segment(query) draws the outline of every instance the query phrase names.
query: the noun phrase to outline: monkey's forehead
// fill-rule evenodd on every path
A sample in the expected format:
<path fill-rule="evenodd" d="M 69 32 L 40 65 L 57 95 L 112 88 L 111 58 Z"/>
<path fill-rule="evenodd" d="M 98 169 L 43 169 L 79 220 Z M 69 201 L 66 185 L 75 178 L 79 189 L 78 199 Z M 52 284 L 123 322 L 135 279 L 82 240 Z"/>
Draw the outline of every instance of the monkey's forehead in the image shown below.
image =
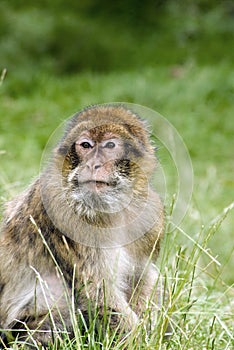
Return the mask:
<path fill-rule="evenodd" d="M 113 137 L 120 137 L 128 139 L 133 137 L 128 131 L 124 125 L 112 123 L 107 123 L 99 125 L 94 124 L 96 123 L 85 122 L 81 122 L 75 127 L 71 130 L 70 135 L 71 136 L 73 140 L 78 137 L 82 135 L 85 135 L 97 141 Z"/>
<path fill-rule="evenodd" d="M 114 133 L 125 138 L 137 138 L 141 143 L 146 144 L 148 143 L 148 136 L 149 136 L 147 128 L 144 122 L 135 114 L 131 111 L 121 106 L 101 105 L 103 106 L 97 106 L 91 107 L 80 112 L 71 118 L 69 122 L 63 140 L 67 139 L 71 137 L 76 137 L 80 135 L 80 133 L 86 130 L 92 133 L 93 137 L 102 137 L 105 133 L 109 132 Z"/>
<path fill-rule="evenodd" d="M 80 133 L 80 137 L 78 138 L 86 138 L 91 139 L 96 142 L 103 141 L 110 139 L 119 138 L 119 133 L 112 131 L 106 130 L 104 129 L 103 131 L 99 130 L 96 128 L 93 129 L 89 130 L 84 130 L 84 131 Z"/>

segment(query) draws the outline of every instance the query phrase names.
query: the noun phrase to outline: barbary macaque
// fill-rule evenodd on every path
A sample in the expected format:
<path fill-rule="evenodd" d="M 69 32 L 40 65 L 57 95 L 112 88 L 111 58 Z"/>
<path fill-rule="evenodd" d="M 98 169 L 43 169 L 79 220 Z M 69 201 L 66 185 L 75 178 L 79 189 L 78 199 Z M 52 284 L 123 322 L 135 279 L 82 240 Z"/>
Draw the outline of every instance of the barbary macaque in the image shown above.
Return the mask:
<path fill-rule="evenodd" d="M 164 229 L 164 209 L 158 194 L 153 190 L 150 181 L 157 162 L 145 123 L 133 112 L 123 105 L 108 104 L 88 107 L 71 118 L 68 123 L 63 136 L 53 151 L 47 165 L 38 178 L 24 193 L 7 203 L 1 226 L 0 243 L 0 329 L 15 329 L 19 339 L 26 339 L 31 329 L 35 340 L 43 344 L 53 342 L 57 332 L 66 330 L 73 334 L 72 311 L 82 316 L 85 321 L 90 323 L 88 310 L 90 305 L 97 306 L 100 321 L 104 311 L 108 313 L 111 328 L 119 327 L 127 332 L 133 330 L 139 323 L 149 300 L 153 300 L 155 316 L 157 312 L 156 303 L 160 309 L 162 292 L 159 280 L 159 275 L 154 264 L 158 256 Z"/>

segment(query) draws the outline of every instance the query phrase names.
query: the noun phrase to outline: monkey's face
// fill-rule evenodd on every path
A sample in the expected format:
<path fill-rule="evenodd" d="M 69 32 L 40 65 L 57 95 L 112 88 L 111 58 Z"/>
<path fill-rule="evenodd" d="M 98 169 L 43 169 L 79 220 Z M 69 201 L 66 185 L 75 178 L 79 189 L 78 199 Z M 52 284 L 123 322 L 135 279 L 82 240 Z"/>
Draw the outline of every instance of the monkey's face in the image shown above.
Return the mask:
<path fill-rule="evenodd" d="M 73 145 L 67 160 L 70 166 L 70 170 L 67 174 L 67 183 L 69 188 L 68 192 L 72 199 L 72 203 L 77 207 L 75 208 L 81 210 L 86 213 L 95 211 L 108 212 L 115 212 L 120 210 L 130 202 L 132 194 L 133 179 L 131 175 L 131 170 L 129 149 L 129 140 L 121 134 L 106 130 L 105 132 L 99 128 L 95 128 L 91 130 L 86 130 L 81 133 Z"/>
<path fill-rule="evenodd" d="M 80 161 L 79 169 L 77 179 L 80 186 L 96 192 L 105 191 L 110 187 L 116 186 L 117 179 L 114 173 L 116 169 L 116 163 L 123 158 L 124 152 L 124 147 L 123 140 L 120 139 L 119 136 L 109 132 L 107 132 L 100 138 L 95 137 L 88 131 L 84 131 L 74 145 L 76 152 Z"/>
<path fill-rule="evenodd" d="M 136 196 L 143 198 L 147 196 L 149 180 L 155 165 L 155 161 L 154 150 L 150 143 L 147 131 L 142 121 L 130 111 L 122 107 L 104 106 L 99 107 L 92 107 L 82 112 L 73 118 L 56 152 L 56 158 L 57 168 L 61 171 L 63 186 L 65 188 L 67 200 L 70 207 L 75 208 L 76 212 L 92 216 L 102 212 L 112 213 L 121 211 L 122 209 L 127 208 L 130 202 L 135 200 Z"/>

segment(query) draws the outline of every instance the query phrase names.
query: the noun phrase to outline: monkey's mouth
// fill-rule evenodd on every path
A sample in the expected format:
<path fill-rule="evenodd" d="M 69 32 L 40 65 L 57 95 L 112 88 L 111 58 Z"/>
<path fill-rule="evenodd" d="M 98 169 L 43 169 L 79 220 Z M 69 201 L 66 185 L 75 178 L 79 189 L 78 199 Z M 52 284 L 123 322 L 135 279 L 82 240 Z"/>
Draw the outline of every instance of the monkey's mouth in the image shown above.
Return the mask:
<path fill-rule="evenodd" d="M 99 181 L 95 180 L 86 180 L 88 181 L 84 181 L 80 183 L 79 184 L 79 185 L 87 187 L 93 190 L 99 189 L 103 189 L 108 187 L 113 186 L 110 182 L 97 180 Z"/>

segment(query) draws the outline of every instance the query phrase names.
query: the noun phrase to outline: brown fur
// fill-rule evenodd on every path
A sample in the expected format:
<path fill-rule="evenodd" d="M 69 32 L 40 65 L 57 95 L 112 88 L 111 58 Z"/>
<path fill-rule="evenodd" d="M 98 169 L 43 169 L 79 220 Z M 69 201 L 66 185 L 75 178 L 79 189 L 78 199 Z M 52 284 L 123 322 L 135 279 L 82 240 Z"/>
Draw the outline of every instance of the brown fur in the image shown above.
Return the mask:
<path fill-rule="evenodd" d="M 62 317 L 68 330 L 72 331 L 70 312 L 71 298 L 74 287 L 75 295 L 75 310 L 87 315 L 89 301 L 98 305 L 101 314 L 105 304 L 110 313 L 117 312 L 112 318 L 112 328 L 121 321 L 126 330 L 133 329 L 145 308 L 145 302 L 151 295 L 158 281 L 158 275 L 153 263 L 157 259 L 163 234 L 163 207 L 158 195 L 152 190 L 149 181 L 156 164 L 153 148 L 150 143 L 147 131 L 142 121 L 130 111 L 123 107 L 107 105 L 90 107 L 72 118 L 62 139 L 56 148 L 46 170 L 25 192 L 7 204 L 0 235 L 0 326 L 4 328 L 24 328 L 23 321 L 29 329 L 39 328 L 48 330 L 63 329 Z M 118 137 L 121 141 L 118 158 L 118 177 L 126 183 L 123 192 L 116 190 L 115 195 L 110 192 L 110 197 L 117 209 L 112 212 L 100 209 L 100 202 L 93 203 L 94 208 L 78 205 L 75 197 L 70 194 L 75 192 L 74 183 L 85 164 L 94 160 L 91 156 L 83 156 L 85 149 L 76 142 L 87 129 L 90 137 L 98 143 L 110 134 Z M 102 164 L 98 174 L 104 177 L 112 177 L 111 171 L 117 167 L 116 159 L 109 159 Z M 45 344 L 52 339 L 52 333 L 35 333 L 35 338 Z M 154 295 L 155 301 L 161 292 L 158 287 Z M 52 310 L 53 322 L 48 315 L 48 307 Z M 94 159 L 100 163 L 99 155 Z M 106 191 L 111 191 L 109 184 Z"/>

